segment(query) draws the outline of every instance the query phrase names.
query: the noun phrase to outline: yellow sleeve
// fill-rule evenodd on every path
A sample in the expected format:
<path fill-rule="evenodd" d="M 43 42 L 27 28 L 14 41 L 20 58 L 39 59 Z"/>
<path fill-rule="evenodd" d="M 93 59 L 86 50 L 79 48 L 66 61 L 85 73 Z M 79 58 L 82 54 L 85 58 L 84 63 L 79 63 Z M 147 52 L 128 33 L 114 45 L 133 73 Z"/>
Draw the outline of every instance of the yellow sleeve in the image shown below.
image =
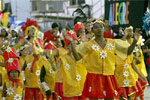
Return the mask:
<path fill-rule="evenodd" d="M 44 63 L 44 67 L 46 71 L 46 74 L 44 78 L 45 81 L 48 85 L 51 90 L 54 91 L 55 83 L 55 72 L 53 70 L 51 64 L 47 61 L 49 60 L 43 61 Z"/>
<path fill-rule="evenodd" d="M 76 48 L 77 52 L 83 56 L 87 55 L 90 51 L 90 47 L 89 46 L 90 42 L 86 42 L 79 44 Z"/>
<path fill-rule="evenodd" d="M 116 50 L 116 54 L 124 60 L 128 57 L 127 56 L 128 48 L 130 44 L 126 41 L 124 41 L 120 39 L 115 39 Z"/>

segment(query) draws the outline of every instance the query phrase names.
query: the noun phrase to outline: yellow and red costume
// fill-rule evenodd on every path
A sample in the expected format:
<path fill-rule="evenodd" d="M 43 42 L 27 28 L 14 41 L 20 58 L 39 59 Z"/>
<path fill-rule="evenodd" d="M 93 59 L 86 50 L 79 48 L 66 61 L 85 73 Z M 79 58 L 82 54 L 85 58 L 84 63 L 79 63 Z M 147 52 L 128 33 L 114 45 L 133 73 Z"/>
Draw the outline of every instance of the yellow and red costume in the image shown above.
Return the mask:
<path fill-rule="evenodd" d="M 145 65 L 144 58 L 142 50 L 140 46 L 138 46 L 138 51 L 136 53 L 137 58 L 138 57 L 141 62 L 140 64 L 137 64 L 137 67 L 141 74 L 145 77 L 147 77 L 147 73 Z M 140 79 L 142 78 L 138 78 L 138 82 L 137 80 L 136 84 L 139 90 L 135 95 L 136 99 L 135 97 L 135 100 L 139 97 L 142 99 L 140 100 L 144 100 L 144 91 L 147 85 L 148 85 L 148 81 L 144 82 Z"/>
<path fill-rule="evenodd" d="M 63 98 L 64 97 L 63 94 L 63 75 L 62 68 L 58 68 L 58 70 L 56 70 L 55 83 L 56 81 L 55 86 L 55 90 L 59 96 Z M 68 51 L 63 48 L 57 48 L 59 54 L 59 58 L 58 56 L 56 60 L 57 62 L 61 57 L 62 56 L 68 53 Z"/>
<path fill-rule="evenodd" d="M 115 76 L 117 80 L 117 82 L 119 86 L 120 88 L 121 86 L 121 94 L 123 98 L 123 99 L 127 100 L 128 98 L 128 96 L 130 96 L 136 93 L 137 91 L 138 93 L 138 88 L 136 86 L 136 82 L 138 78 L 138 76 L 135 71 L 134 71 L 132 67 L 133 59 L 133 54 L 130 55 L 126 58 L 128 59 L 123 60 L 123 59 L 116 55 L 116 65 Z"/>
<path fill-rule="evenodd" d="M 87 75 L 86 80 L 84 85 L 84 89 L 82 95 L 89 98 L 90 99 L 99 99 L 97 98 L 103 99 L 118 98 L 119 96 L 120 90 L 119 92 L 119 87 L 116 80 L 114 76 L 115 66 L 115 54 L 119 55 L 122 59 L 125 59 L 127 56 L 127 52 L 128 46 L 126 41 L 109 39 L 105 39 L 107 40 L 106 44 L 104 48 L 101 48 L 97 42 L 93 40 L 91 40 L 82 44 L 80 44 L 77 48 L 78 52 L 82 55 L 84 60 L 86 61 L 85 63 L 87 71 Z M 123 44 L 125 45 L 122 45 Z"/>
<path fill-rule="evenodd" d="M 83 60 L 75 61 L 72 57 L 74 56 L 70 57 L 67 53 L 69 53 L 64 49 L 60 48 L 58 49 L 59 53 L 59 56 L 57 60 L 60 60 L 61 62 L 61 64 L 57 72 L 56 73 L 56 80 L 58 81 L 56 86 L 58 86 L 54 89 L 56 89 L 58 93 L 62 98 L 62 100 L 76 100 L 80 99 L 84 100 L 85 99 L 80 97 L 82 94 L 84 84 L 85 80 L 86 74 L 87 73 L 85 67 L 84 62 Z M 77 40 L 76 34 L 73 32 L 72 34 L 69 32 L 66 33 L 74 40 Z M 69 42 L 66 38 L 65 41 L 66 48 L 69 45 L 70 41 Z M 57 77 L 58 74 L 58 79 Z M 62 76 L 59 76 L 60 75 Z"/>
<path fill-rule="evenodd" d="M 17 79 L 15 80 L 14 80 L 10 77 L 8 73 L 13 70 L 16 70 L 20 73 L 20 69 L 19 61 L 16 59 L 10 58 L 6 63 L 7 74 L 8 74 L 5 80 L 6 88 L 7 90 L 6 91 L 7 93 L 5 99 L 8 100 L 19 100 L 17 99 L 21 100 L 22 99 L 23 89 L 23 83 L 22 76 L 21 75 L 23 74 L 20 74 L 19 75 Z"/>
<path fill-rule="evenodd" d="M 47 59 L 41 56 L 37 56 L 35 57 L 32 55 L 27 55 L 25 59 L 27 67 L 25 69 L 25 75 L 26 79 L 25 84 L 25 99 L 30 100 L 34 97 L 36 99 L 38 99 L 43 100 L 44 98 L 42 93 L 40 89 L 41 88 L 40 83 L 40 76 L 41 68 L 44 66 L 45 62 L 46 60 L 47 62 Z"/>

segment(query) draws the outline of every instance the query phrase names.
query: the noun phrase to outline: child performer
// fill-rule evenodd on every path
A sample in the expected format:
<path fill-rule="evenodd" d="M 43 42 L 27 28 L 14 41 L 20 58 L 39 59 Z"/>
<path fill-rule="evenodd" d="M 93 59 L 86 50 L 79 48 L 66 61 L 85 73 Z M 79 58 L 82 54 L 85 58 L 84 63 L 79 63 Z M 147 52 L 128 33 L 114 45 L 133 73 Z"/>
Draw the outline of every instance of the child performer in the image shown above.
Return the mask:
<path fill-rule="evenodd" d="M 17 59 L 13 58 L 9 58 L 7 62 L 6 63 L 7 75 L 4 85 L 2 97 L 2 100 L 22 100 L 23 86 L 23 81 L 20 75 L 21 75 L 20 72 L 20 68 L 19 61 Z"/>

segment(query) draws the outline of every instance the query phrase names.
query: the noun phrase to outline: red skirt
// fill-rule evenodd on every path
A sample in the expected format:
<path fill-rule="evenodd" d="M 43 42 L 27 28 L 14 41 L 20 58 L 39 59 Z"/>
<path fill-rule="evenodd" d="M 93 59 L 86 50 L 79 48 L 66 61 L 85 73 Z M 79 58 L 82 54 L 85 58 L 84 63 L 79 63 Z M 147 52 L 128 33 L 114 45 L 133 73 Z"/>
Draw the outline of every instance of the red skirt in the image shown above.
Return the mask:
<path fill-rule="evenodd" d="M 123 99 L 127 100 L 128 98 L 128 96 L 131 96 L 137 93 L 135 92 L 138 92 L 138 88 L 135 86 L 131 86 L 133 87 L 121 87 L 121 95 L 123 98 Z"/>
<path fill-rule="evenodd" d="M 138 89 L 138 91 L 135 95 L 136 98 L 140 96 L 144 95 L 144 91 L 147 85 L 148 85 L 148 81 L 144 82 L 139 78 L 137 82 L 136 81 L 136 85 Z"/>
<path fill-rule="evenodd" d="M 120 90 L 120 89 L 114 76 L 115 75 L 109 75 L 105 76 L 100 74 L 97 74 L 87 73 L 86 80 L 84 85 L 84 89 L 83 90 L 82 95 L 90 99 L 108 99 L 119 98 Z"/>
<path fill-rule="evenodd" d="M 60 96 L 62 100 L 87 100 L 87 98 L 82 96 L 78 96 L 70 97 L 64 97 L 63 94 L 63 83 L 56 82 L 55 85 L 55 92 Z"/>

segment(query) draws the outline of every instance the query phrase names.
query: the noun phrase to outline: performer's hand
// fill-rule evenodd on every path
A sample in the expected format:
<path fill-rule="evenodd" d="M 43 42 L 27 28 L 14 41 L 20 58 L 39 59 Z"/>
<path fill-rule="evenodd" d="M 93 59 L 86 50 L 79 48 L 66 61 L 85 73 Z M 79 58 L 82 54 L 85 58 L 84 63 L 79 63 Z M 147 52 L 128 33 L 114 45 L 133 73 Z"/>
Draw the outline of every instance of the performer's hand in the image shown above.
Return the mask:
<path fill-rule="evenodd" d="M 134 35 L 134 40 L 137 41 L 138 41 L 139 37 L 141 36 L 142 32 L 140 29 L 141 28 L 136 28 Z"/>
<path fill-rule="evenodd" d="M 140 76 L 141 80 L 144 82 L 148 81 L 147 80 L 144 76 Z"/>

